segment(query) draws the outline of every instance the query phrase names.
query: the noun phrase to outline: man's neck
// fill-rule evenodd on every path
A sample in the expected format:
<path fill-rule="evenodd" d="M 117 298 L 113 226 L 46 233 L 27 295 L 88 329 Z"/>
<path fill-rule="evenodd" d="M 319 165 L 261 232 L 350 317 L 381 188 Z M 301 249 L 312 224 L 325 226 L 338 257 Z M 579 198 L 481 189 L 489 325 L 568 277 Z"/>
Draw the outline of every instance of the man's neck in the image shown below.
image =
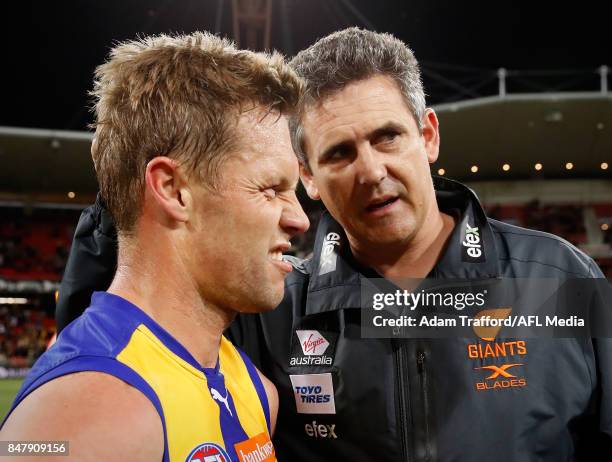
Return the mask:
<path fill-rule="evenodd" d="M 364 253 L 352 247 L 356 259 L 361 263 L 374 269 L 385 278 L 425 278 L 431 271 L 439 259 L 445 247 L 446 243 L 454 228 L 455 224 L 453 217 L 438 211 L 431 219 L 426 221 L 426 226 L 417 232 L 415 236 L 407 242 L 391 245 L 387 247 L 375 246 L 366 246 Z"/>
<path fill-rule="evenodd" d="M 191 277 L 172 264 L 160 265 L 148 260 L 122 257 L 120 252 L 117 272 L 108 292 L 122 297 L 139 307 L 182 344 L 202 367 L 210 368 L 215 366 L 217 362 L 220 342 L 222 334 L 232 321 L 234 316 L 228 311 L 206 303 L 201 297 Z"/>

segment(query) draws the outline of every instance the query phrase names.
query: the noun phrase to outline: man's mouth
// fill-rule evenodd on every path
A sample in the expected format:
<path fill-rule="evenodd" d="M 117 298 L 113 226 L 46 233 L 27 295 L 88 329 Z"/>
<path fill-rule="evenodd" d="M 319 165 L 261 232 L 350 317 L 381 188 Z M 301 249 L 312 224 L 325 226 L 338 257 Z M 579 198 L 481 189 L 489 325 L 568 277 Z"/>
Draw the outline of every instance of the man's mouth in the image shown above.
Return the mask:
<path fill-rule="evenodd" d="M 278 261 L 282 261 L 283 259 L 283 253 L 279 251 L 275 252 L 271 252 L 270 255 L 272 260 Z"/>
<path fill-rule="evenodd" d="M 284 242 L 275 246 L 269 253 L 270 260 L 272 261 L 275 266 L 285 273 L 291 272 L 292 268 L 291 264 L 283 259 L 283 253 L 289 250 L 290 246 L 290 242 Z"/>
<path fill-rule="evenodd" d="M 378 198 L 371 201 L 366 208 L 366 212 L 374 212 L 383 209 L 388 206 L 396 202 L 400 198 L 397 196 L 383 196 L 385 197 Z"/>

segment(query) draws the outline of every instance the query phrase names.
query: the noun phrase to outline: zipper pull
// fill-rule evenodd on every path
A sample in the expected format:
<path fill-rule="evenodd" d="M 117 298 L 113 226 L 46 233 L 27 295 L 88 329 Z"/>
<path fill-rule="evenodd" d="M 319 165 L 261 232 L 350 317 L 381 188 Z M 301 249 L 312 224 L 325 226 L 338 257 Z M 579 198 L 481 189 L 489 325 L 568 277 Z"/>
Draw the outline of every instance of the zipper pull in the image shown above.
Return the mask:
<path fill-rule="evenodd" d="M 424 364 L 426 357 L 425 353 L 422 351 L 418 351 L 417 354 L 417 368 L 419 373 L 423 373 L 424 369 Z"/>

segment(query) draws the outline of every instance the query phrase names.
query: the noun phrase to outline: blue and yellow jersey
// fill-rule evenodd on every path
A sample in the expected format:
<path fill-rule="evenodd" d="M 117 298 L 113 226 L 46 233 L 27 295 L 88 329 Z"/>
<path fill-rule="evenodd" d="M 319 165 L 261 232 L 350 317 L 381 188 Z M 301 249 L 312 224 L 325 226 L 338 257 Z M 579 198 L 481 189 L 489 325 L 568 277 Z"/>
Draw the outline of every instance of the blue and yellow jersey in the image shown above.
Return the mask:
<path fill-rule="evenodd" d="M 140 309 L 123 298 L 102 291 L 93 294 L 91 305 L 82 316 L 61 332 L 56 343 L 37 361 L 18 393 L 11 411 L 31 392 L 48 381 L 67 374 L 83 371 L 96 371 L 111 374 L 140 390 L 154 405 L 161 418 L 164 430 L 165 447 L 163 460 L 169 462 L 217 462 L 276 461 L 270 437 L 270 415 L 266 393 L 255 368 L 247 356 L 222 337 L 217 365 L 213 368 L 202 368 L 182 345 Z"/>

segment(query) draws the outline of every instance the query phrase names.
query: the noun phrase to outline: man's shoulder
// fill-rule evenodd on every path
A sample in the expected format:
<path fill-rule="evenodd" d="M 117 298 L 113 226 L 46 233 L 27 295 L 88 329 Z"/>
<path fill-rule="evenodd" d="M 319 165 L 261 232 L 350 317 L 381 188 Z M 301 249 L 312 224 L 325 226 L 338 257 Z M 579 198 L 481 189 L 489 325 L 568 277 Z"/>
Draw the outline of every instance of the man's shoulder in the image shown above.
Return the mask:
<path fill-rule="evenodd" d="M 489 219 L 489 223 L 496 238 L 496 245 L 499 259 L 520 267 L 528 265 L 538 274 L 549 276 L 577 278 L 584 277 L 599 277 L 600 271 L 592 259 L 581 250 L 561 237 L 545 232 L 524 228 L 495 220 Z M 534 275 L 532 270 L 530 276 Z"/>
<path fill-rule="evenodd" d="M 70 440 L 70 455 L 81 460 L 100 460 L 121 460 L 111 452 L 121 447 L 123 457 L 139 456 L 132 460 L 144 460 L 142 443 L 146 441 L 146 449 L 148 456 L 160 460 L 164 450 L 163 428 L 160 417 L 150 400 L 143 394 L 120 379 L 105 373 L 86 371 L 67 375 L 56 378 L 39 387 L 26 396 L 12 412 L 2 429 L 3 438 L 18 440 Z"/>
<path fill-rule="evenodd" d="M 124 310 L 119 310 L 116 306 L 108 304 L 94 304 L 86 309 L 82 315 L 71 323 L 59 334 L 56 343 L 44 355 L 53 355 L 56 360 L 61 356 L 73 357 L 80 356 L 114 357 L 117 351 L 128 342 L 139 321 Z"/>
<path fill-rule="evenodd" d="M 123 367 L 117 364 L 116 356 L 129 342 L 138 324 L 138 320 L 133 318 L 124 310 L 122 311 L 111 305 L 103 304 L 93 304 L 78 318 L 71 323 L 59 334 L 55 343 L 38 358 L 23 384 L 18 397 L 39 387 L 48 381 L 60 376 L 89 370 L 106 371 L 114 371 L 115 375 L 123 371 Z"/>

